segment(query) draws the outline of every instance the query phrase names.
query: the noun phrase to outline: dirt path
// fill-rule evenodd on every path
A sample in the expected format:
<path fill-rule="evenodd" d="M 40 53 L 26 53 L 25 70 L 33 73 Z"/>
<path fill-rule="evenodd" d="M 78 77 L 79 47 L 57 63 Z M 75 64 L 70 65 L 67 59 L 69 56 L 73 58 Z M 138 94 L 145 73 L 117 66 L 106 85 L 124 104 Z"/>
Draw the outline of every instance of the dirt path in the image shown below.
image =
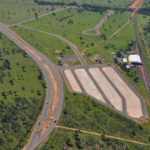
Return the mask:
<path fill-rule="evenodd" d="M 130 19 L 128 19 L 128 22 L 118 30 L 107 39 L 110 39 L 111 38 L 116 34 L 128 24 L 129 24 Z"/>
<path fill-rule="evenodd" d="M 116 139 L 125 141 L 134 143 L 144 145 L 150 145 L 150 144 L 148 144 L 136 141 L 132 140 L 130 140 L 118 137 L 113 136 L 105 135 L 105 137 Z M 80 131 L 80 132 L 85 133 L 87 133 L 93 135 L 101 136 L 103 134 L 92 132 L 81 130 Z M 70 130 L 75 130 L 73 131 L 78 130 L 80 129 L 71 128 L 60 126 L 55 126 L 57 127 Z"/>
<path fill-rule="evenodd" d="M 92 48 L 94 48 L 98 46 L 96 45 L 93 47 L 87 48 L 82 51 L 81 54 L 82 55 L 84 55 L 84 52 L 89 49 Z"/>
<path fill-rule="evenodd" d="M 136 8 L 136 5 L 142 0 L 135 0 L 131 3 L 131 5 L 127 7 L 131 8 Z"/>

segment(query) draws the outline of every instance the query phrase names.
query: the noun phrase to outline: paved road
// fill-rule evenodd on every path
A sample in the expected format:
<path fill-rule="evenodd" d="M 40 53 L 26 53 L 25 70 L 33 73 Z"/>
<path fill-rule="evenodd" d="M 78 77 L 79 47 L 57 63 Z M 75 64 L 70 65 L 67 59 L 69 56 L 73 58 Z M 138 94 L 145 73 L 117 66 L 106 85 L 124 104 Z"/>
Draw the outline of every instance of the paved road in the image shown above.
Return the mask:
<path fill-rule="evenodd" d="M 49 102 L 50 105 L 51 95 L 51 88 L 50 79 L 48 74 L 42 63 L 31 53 L 23 46 L 20 44 L 23 43 L 26 45 L 39 55 L 49 67 L 52 70 L 57 82 L 58 86 L 58 92 L 59 90 L 58 97 L 58 104 L 56 112 L 54 116 L 54 119 L 60 120 L 59 119 L 62 109 L 63 103 L 63 83 L 60 75 L 56 69 L 55 68 L 51 61 L 45 56 L 38 51 L 27 43 L 11 30 L 4 25 L 4 24 L 0 22 L 0 31 L 4 34 L 12 41 L 22 49 L 26 51 L 27 52 L 29 56 L 31 56 L 40 67 L 45 77 L 46 82 L 47 84 L 46 101 L 50 101 Z M 52 131 L 55 127 L 56 125 L 53 120 L 52 122 L 45 133 L 36 140 L 37 136 L 37 133 L 35 133 L 36 130 L 40 130 L 40 125 L 36 125 L 36 126 L 33 133 L 31 140 L 27 149 L 28 150 L 32 150 L 38 146 Z M 41 116 L 39 120 L 41 123 L 43 122 L 46 117 L 47 119 L 47 112 L 50 106 L 45 104 L 43 108 L 43 110 Z M 21 43 L 14 39 L 9 33 L 10 33 L 18 39 Z"/>
<path fill-rule="evenodd" d="M 111 11 L 102 19 L 104 20 L 102 20 L 92 29 L 86 30 L 81 32 L 84 34 L 89 35 L 100 35 L 99 27 L 107 20 L 109 16 L 110 16 L 115 12 Z M 93 34 L 89 34 L 86 32 L 93 31 L 91 30 L 95 30 L 95 33 Z"/>
<path fill-rule="evenodd" d="M 79 86 L 82 91 L 83 94 L 88 96 L 100 103 L 106 106 L 122 115 L 130 119 L 143 120 L 147 118 L 147 113 L 144 100 L 143 99 L 134 89 L 128 82 L 128 81 L 124 79 L 120 73 L 113 67 L 109 66 L 109 67 L 113 68 L 120 77 L 134 93 L 140 100 L 140 102 L 143 114 L 144 115 L 139 118 L 134 118 L 128 115 L 127 111 L 126 100 L 124 96 L 121 93 L 116 87 L 113 83 L 107 76 L 102 69 L 104 67 L 108 67 L 108 65 L 103 65 L 104 64 L 100 65 L 93 65 L 87 66 L 81 67 L 83 66 L 78 66 L 63 68 L 61 71 L 69 89 L 73 92 L 77 93 L 77 92 L 73 90 L 64 72 L 66 70 L 71 70 L 71 71 Z M 110 84 L 115 90 L 121 98 L 122 100 L 122 111 L 120 111 L 114 108 L 111 103 L 110 101 L 102 90 L 97 83 L 89 71 L 89 68 L 98 68 L 105 77 Z M 87 73 L 95 85 L 96 87 L 103 97 L 105 99 L 106 103 L 103 103 L 103 102 L 99 100 L 94 97 L 93 97 L 86 92 L 80 81 L 75 73 L 76 68 L 77 69 L 85 69 Z M 81 94 L 80 92 L 79 94 Z"/>
<path fill-rule="evenodd" d="M 65 9 L 72 8 L 76 8 L 76 6 L 69 6 L 62 8 L 49 12 L 38 16 L 38 18 L 48 15 L 54 13 L 61 11 Z M 16 26 L 23 23 L 36 19 L 34 16 L 33 18 L 27 19 L 23 21 L 18 22 L 14 24 L 12 24 L 8 27 Z"/>
<path fill-rule="evenodd" d="M 43 31 L 39 30 L 24 26 L 20 25 L 17 26 L 21 27 L 35 31 L 50 35 L 54 36 L 58 38 L 68 44 L 72 49 L 80 61 L 83 66 L 87 65 L 86 64 L 85 60 L 84 60 L 78 51 L 75 45 L 69 41 L 59 36 L 58 35 Z"/>

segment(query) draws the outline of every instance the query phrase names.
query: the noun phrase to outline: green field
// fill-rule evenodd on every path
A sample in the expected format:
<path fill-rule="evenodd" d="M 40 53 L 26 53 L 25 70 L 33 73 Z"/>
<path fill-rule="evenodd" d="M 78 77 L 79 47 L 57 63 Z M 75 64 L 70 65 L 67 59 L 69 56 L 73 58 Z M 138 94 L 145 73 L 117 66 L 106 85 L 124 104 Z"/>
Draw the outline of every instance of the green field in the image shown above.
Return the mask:
<path fill-rule="evenodd" d="M 56 6 L 44 5 L 46 6 L 36 4 L 33 0 L 17 0 L 19 1 L 13 0 L 0 0 L 0 17 L 1 22 L 8 24 L 16 23 L 20 21 L 34 17 L 35 17 L 35 13 L 39 14 L 38 15 L 46 13 L 51 11 L 51 9 L 59 9 L 60 7 L 61 6 Z"/>
<path fill-rule="evenodd" d="M 149 53 L 150 53 L 150 42 L 149 44 L 150 38 L 150 33 L 146 31 L 143 30 L 143 28 L 145 28 L 149 22 L 150 18 L 150 16 L 142 15 L 138 15 L 138 22 L 140 26 L 140 28 L 145 40 Z"/>
<path fill-rule="evenodd" d="M 142 8 L 149 8 L 150 6 L 150 0 L 145 0 L 144 4 L 143 4 Z"/>
<path fill-rule="evenodd" d="M 140 44 L 142 51 L 145 63 L 146 63 L 147 69 L 149 75 L 150 77 L 150 68 L 149 70 L 150 66 L 150 61 L 147 55 L 147 54 L 146 50 L 145 45 L 142 41 L 143 41 L 142 36 L 139 34 L 141 34 L 139 29 L 138 26 L 137 21 L 137 17 L 135 17 L 136 31 L 137 29 L 138 36 L 140 43 Z M 143 24 L 145 22 L 144 20 Z"/>
<path fill-rule="evenodd" d="M 48 57 L 54 64 L 59 65 L 64 65 L 62 64 L 66 63 L 70 64 L 71 63 L 67 61 L 63 62 L 63 56 L 67 56 L 67 54 L 74 54 L 75 58 L 77 58 L 73 51 L 68 44 L 67 44 L 61 40 L 53 36 L 45 34 L 31 30 L 28 30 L 24 28 L 16 27 L 11 28 L 16 32 L 19 33 L 20 36 L 30 44 L 37 49 L 42 53 Z M 79 61 L 75 62 L 72 61 L 71 64 L 80 64 L 80 62 Z M 57 52 L 58 51 L 60 52 Z"/>
<path fill-rule="evenodd" d="M 126 7 L 131 4 L 133 0 L 128 0 L 124 1 L 118 0 L 113 0 L 109 1 L 103 0 L 81 0 L 83 1 L 79 0 L 46 0 L 44 1 L 54 2 L 52 3 L 57 2 L 63 2 L 67 4 L 75 2 L 78 4 L 84 4 L 85 3 L 86 4 L 97 5 L 111 7 L 118 7 L 121 8 L 119 7 L 123 8 Z"/>
<path fill-rule="evenodd" d="M 99 149 L 108 150 L 119 150 L 123 149 L 128 150 L 136 150 L 140 149 L 145 150 L 149 150 L 149 146 L 141 145 L 129 142 L 119 140 L 115 139 L 108 138 L 104 136 L 97 136 L 84 133 L 83 133 L 79 131 L 75 131 L 67 130 L 59 128 L 51 134 L 47 142 L 45 142 L 45 144 L 39 148 L 35 149 L 38 150 L 56 150 L 60 149 L 60 146 L 63 149 L 71 149 L 76 150 L 80 149 L 87 150 L 101 150 Z"/>
<path fill-rule="evenodd" d="M 42 107 L 45 95 L 45 83 L 43 75 L 40 69 L 30 57 L 22 50 L 15 45 L 9 40 L 0 32 L 0 85 L 1 83 L 0 90 L 0 150 L 9 149 L 17 149 L 18 144 L 22 146 L 26 140 L 30 133 L 31 128 L 35 122 L 36 119 L 39 114 Z"/>
<path fill-rule="evenodd" d="M 60 22 L 56 23 L 56 25 L 57 27 L 65 30 L 72 31 L 79 33 L 82 33 L 82 31 L 94 28 L 109 12 L 106 11 L 101 14 L 98 12 L 85 11 L 81 13 L 72 17 L 65 19 Z"/>
<path fill-rule="evenodd" d="M 67 87 L 64 84 L 64 104 L 65 104 L 60 121 L 59 125 L 72 128 L 75 128 L 92 132 L 102 133 L 103 134 L 116 136 L 128 139 L 130 139 L 147 143 L 149 143 L 148 137 L 149 139 L 150 130 L 140 126 L 140 125 L 129 119 L 121 115 L 114 111 L 99 103 L 86 96 L 79 94 L 74 94 L 68 91 Z"/>
<path fill-rule="evenodd" d="M 88 29 L 91 29 L 95 27 L 108 13 L 109 12 L 105 12 L 101 15 L 98 11 L 97 13 L 89 11 L 86 11 L 70 18 L 64 20 L 60 22 L 56 23 L 56 26 L 60 28 L 65 30 L 72 31 L 79 33 L 83 33 L 81 32 Z M 110 16 L 108 20 L 99 28 L 101 35 L 105 35 L 107 39 L 110 36 L 120 28 L 127 22 L 130 15 L 131 14 L 127 12 L 121 13 L 118 12 Z M 69 22 L 72 21 L 72 23 Z M 89 36 L 88 36 L 89 38 L 91 37 Z M 99 37 L 98 35 L 97 37 Z"/>

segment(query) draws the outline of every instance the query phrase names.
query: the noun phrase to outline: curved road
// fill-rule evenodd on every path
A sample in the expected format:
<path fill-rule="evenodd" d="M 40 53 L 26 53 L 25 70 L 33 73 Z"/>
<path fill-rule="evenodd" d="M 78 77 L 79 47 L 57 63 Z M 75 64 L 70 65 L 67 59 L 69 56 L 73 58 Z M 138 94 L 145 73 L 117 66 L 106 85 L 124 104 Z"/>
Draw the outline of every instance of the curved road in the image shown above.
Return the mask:
<path fill-rule="evenodd" d="M 72 8 L 76 8 L 76 6 L 69 6 L 62 8 L 49 12 L 38 16 L 38 18 L 48 15 L 54 13 L 61 11 L 65 9 Z M 23 21 L 18 22 L 10 25 L 9 27 L 16 26 L 23 23 L 36 19 L 34 16 L 33 18 L 27 19 Z"/>
<path fill-rule="evenodd" d="M 58 97 L 58 104 L 56 112 L 52 121 L 52 122 L 48 128 L 46 132 L 37 139 L 38 134 L 34 131 L 39 130 L 40 130 L 41 125 L 36 125 L 34 129 L 32 137 L 28 146 L 27 150 L 32 150 L 38 146 L 50 133 L 55 128 L 56 124 L 54 123 L 54 119 L 60 120 L 59 119 L 59 118 L 61 114 L 63 103 L 63 83 L 60 75 L 56 69 L 55 68 L 53 64 L 49 59 L 34 48 L 27 43 L 11 30 L 4 25 L 4 24 L 0 22 L 0 31 L 4 34 L 19 47 L 27 52 L 29 56 L 31 56 L 40 67 L 45 77 L 45 78 L 47 85 L 46 100 L 44 101 L 48 101 L 50 105 L 51 95 L 51 87 L 50 78 L 48 73 L 42 63 L 44 63 L 40 61 L 30 52 L 29 52 L 27 48 L 22 45 L 24 44 L 33 51 L 40 56 L 48 66 L 52 71 L 54 75 L 58 85 L 58 92 L 59 90 Z M 47 112 L 49 108 L 49 105 L 44 105 L 43 110 L 41 116 L 39 120 L 41 123 L 43 122 L 46 117 L 47 119 Z M 17 40 L 15 39 L 16 37 L 17 39 Z"/>
<path fill-rule="evenodd" d="M 104 19 L 100 21 L 93 29 L 89 29 L 81 32 L 84 34 L 89 35 L 100 35 L 100 31 L 98 30 L 99 28 L 108 18 L 110 16 L 115 12 L 111 11 L 103 18 Z M 86 32 L 93 31 L 91 30 L 95 30 L 95 33 L 93 34 L 89 34 Z"/>
<path fill-rule="evenodd" d="M 80 61 L 82 65 L 83 66 L 87 65 L 86 64 L 85 60 L 84 60 L 78 51 L 75 45 L 69 41 L 59 36 L 58 35 L 43 31 L 39 30 L 24 26 L 20 25 L 17 26 L 21 27 L 35 31 L 50 35 L 54 36 L 68 44 L 72 49 Z"/>

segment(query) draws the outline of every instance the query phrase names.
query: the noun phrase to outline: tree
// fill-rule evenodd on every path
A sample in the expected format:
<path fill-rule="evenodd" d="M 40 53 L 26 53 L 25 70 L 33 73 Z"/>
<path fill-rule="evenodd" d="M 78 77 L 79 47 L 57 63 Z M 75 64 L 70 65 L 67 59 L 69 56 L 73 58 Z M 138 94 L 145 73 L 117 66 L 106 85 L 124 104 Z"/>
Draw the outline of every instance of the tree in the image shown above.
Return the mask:
<path fill-rule="evenodd" d="M 118 63 L 118 59 L 115 57 L 114 59 L 114 63 L 118 64 L 116 63 Z"/>

